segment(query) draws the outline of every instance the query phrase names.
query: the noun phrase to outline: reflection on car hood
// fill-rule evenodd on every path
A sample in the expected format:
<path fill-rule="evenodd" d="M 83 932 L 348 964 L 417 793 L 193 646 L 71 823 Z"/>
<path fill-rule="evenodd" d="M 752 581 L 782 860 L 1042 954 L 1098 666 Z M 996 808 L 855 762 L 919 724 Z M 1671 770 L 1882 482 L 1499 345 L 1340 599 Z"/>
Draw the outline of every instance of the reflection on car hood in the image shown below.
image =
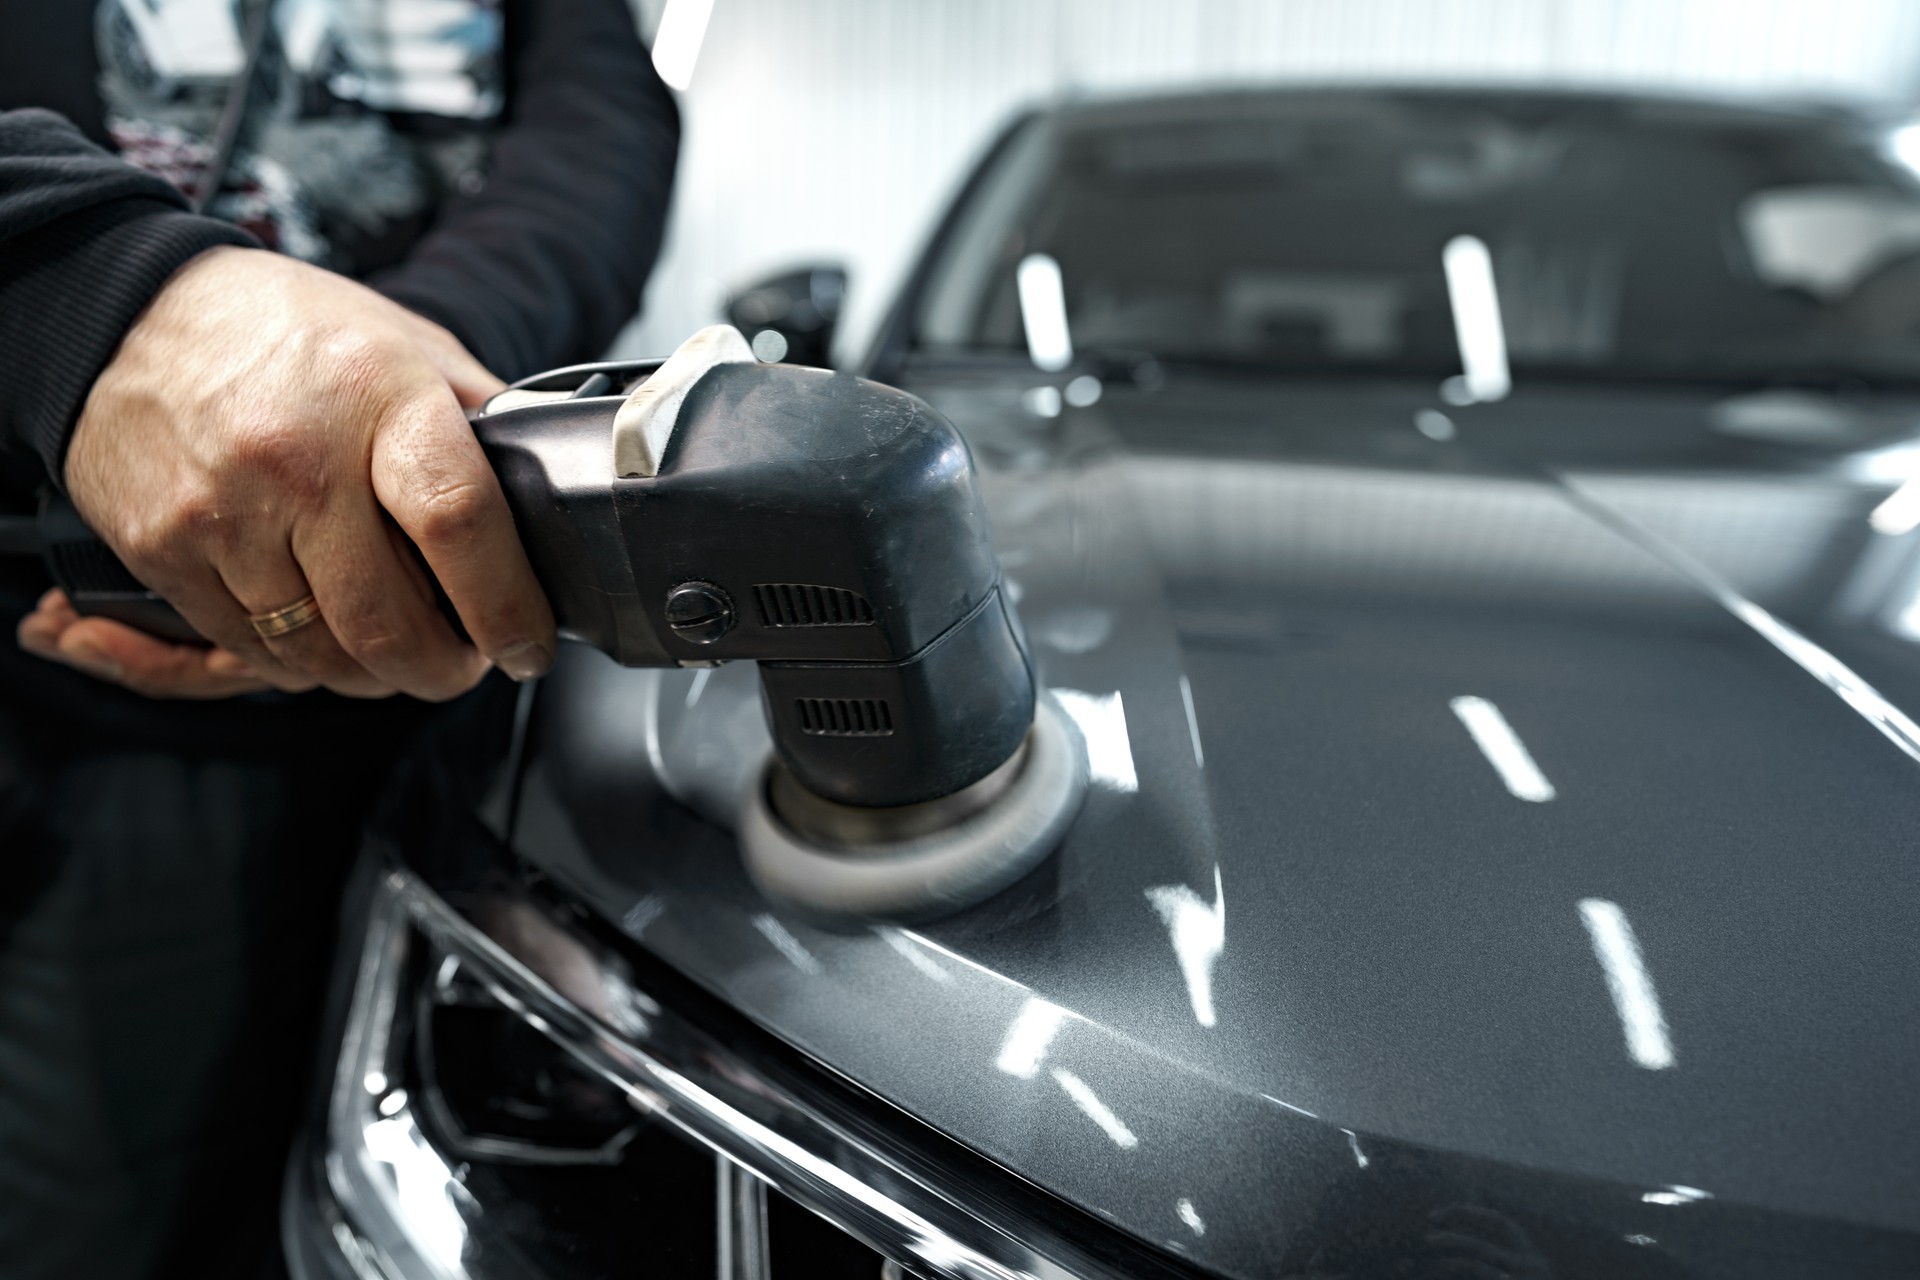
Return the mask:
<path fill-rule="evenodd" d="M 1813 443 L 1730 431 L 1705 394 L 1536 394 L 1452 414 L 1450 439 L 1407 388 L 1211 386 L 1111 392 L 1093 408 L 1035 417 L 1008 377 L 949 377 L 913 385 L 967 433 L 983 470 L 1000 551 L 1042 674 L 1088 733 L 1096 787 L 1059 856 L 992 904 L 926 928 L 828 931 L 782 914 L 755 895 L 718 829 L 662 818 L 660 708 L 758 715 L 752 672 L 626 673 L 585 652 L 564 662 L 530 774 L 517 844 L 630 934 L 784 1038 L 927 1122 L 1136 1234 L 1234 1275 L 1330 1272 L 1425 1246 L 1436 1213 L 1488 1214 L 1475 1230 L 1519 1274 L 1905 1274 L 1920 1245 L 1920 1104 L 1920 765 L 1902 708 L 1920 711 L 1913 643 L 1917 535 L 1873 533 L 1867 518 L 1910 466 L 1907 417 L 1883 409 Z"/>

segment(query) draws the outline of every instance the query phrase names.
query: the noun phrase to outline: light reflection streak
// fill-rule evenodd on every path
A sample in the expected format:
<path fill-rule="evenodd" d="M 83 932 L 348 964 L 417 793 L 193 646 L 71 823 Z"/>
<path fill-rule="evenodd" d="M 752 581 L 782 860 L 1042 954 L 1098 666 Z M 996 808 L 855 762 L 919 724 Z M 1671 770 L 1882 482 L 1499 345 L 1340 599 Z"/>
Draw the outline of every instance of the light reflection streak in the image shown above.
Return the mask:
<path fill-rule="evenodd" d="M 621 927 L 628 936 L 637 939 L 641 938 L 645 930 L 665 913 L 665 900 L 658 892 L 650 892 L 635 902 L 622 916 Z"/>
<path fill-rule="evenodd" d="M 652 57 L 656 70 L 664 82 L 675 90 L 684 92 L 690 85 L 712 11 L 714 0 L 668 0 L 655 33 Z"/>
<path fill-rule="evenodd" d="M 1873 509 L 1869 517 L 1869 525 L 1875 532 L 1887 536 L 1898 536 L 1911 532 L 1920 525 L 1920 476 L 1905 482 Z"/>
<path fill-rule="evenodd" d="M 1622 909 L 1610 900 L 1582 899 L 1578 907 L 1620 1019 L 1629 1055 L 1641 1066 L 1653 1071 L 1673 1067 L 1675 1058 L 1668 1030 L 1651 978 L 1645 968 L 1636 937 Z"/>
<path fill-rule="evenodd" d="M 1920 727 L 1839 659 L 1757 605 L 1738 596 L 1727 606 L 1739 618 L 1810 674 L 1817 678 L 1910 757 L 1920 762 Z"/>
<path fill-rule="evenodd" d="M 1186 716 L 1196 768 L 1204 768 L 1204 755 L 1189 678 L 1184 673 L 1179 676 L 1179 684 Z"/>
<path fill-rule="evenodd" d="M 698 670 L 690 684 L 684 705 L 687 709 L 691 709 L 696 705 L 712 675 L 713 668 L 709 667 Z"/>
<path fill-rule="evenodd" d="M 1726 610 L 1824 685 L 1910 758 L 1920 762 L 1920 725 L 1831 653 L 1735 590 L 1724 578 L 1685 551 L 1602 502 L 1593 499 L 1562 475 L 1554 477 L 1574 504 L 1602 525 L 1614 530 L 1694 582 Z"/>
<path fill-rule="evenodd" d="M 1090 407 L 1098 402 L 1103 393 L 1103 385 L 1097 377 L 1089 374 L 1083 374 L 1072 379 L 1065 388 L 1064 395 L 1065 402 L 1073 407 L 1082 408 Z"/>
<path fill-rule="evenodd" d="M 1710 1193 L 1695 1187 L 1680 1185 L 1672 1185 L 1664 1189 L 1645 1192 L 1640 1198 L 1645 1203 L 1667 1206 L 1676 1206 L 1713 1198 Z"/>
<path fill-rule="evenodd" d="M 1066 1017 L 1066 1009 L 1038 997 L 1030 997 L 1010 1025 L 995 1063 L 1001 1072 L 1021 1078 L 1034 1078 L 1050 1044 Z"/>
<path fill-rule="evenodd" d="M 1214 867 L 1214 901 L 1209 905 L 1187 884 L 1149 887 L 1144 894 L 1166 927 L 1184 978 L 1197 1023 L 1210 1028 L 1217 1022 L 1211 982 L 1213 966 L 1224 948 L 1224 899 L 1219 866 Z"/>
<path fill-rule="evenodd" d="M 468 1232 L 453 1198 L 455 1186 L 450 1169 L 420 1136 L 411 1114 L 367 1123 L 363 1132 L 366 1152 L 375 1160 L 392 1168 L 400 1220 L 405 1223 L 408 1241 L 444 1270 L 458 1271 Z"/>
<path fill-rule="evenodd" d="M 1317 1113 L 1287 1102 L 1267 1094 L 1259 1094 L 1260 1098 L 1314 1121 L 1319 1119 Z"/>
<path fill-rule="evenodd" d="M 1463 235 L 1452 238 L 1443 249 L 1443 264 L 1462 363 L 1465 388 L 1472 400 L 1483 402 L 1501 400 L 1512 389 L 1497 289 L 1490 254 L 1485 242 L 1475 236 Z"/>
<path fill-rule="evenodd" d="M 1452 420 L 1443 413 L 1430 409 L 1422 409 L 1415 414 L 1415 427 L 1422 435 L 1437 442 L 1446 442 L 1456 438 L 1457 430 Z"/>
<path fill-rule="evenodd" d="M 1055 258 L 1043 253 L 1026 255 L 1018 266 L 1016 280 L 1020 307 L 1030 357 L 1036 367 L 1051 372 L 1066 368 L 1072 362 L 1073 352 L 1067 318 L 1061 269 Z"/>
<path fill-rule="evenodd" d="M 766 912 L 752 916 L 752 924 L 784 957 L 808 975 L 818 975 L 822 970 L 820 963 L 776 918 Z"/>
<path fill-rule="evenodd" d="M 1029 389 L 1022 396 L 1022 402 L 1028 411 L 1041 418 L 1053 418 L 1059 416 L 1062 406 L 1062 398 L 1058 389 L 1050 384 Z"/>
<path fill-rule="evenodd" d="M 1082 1111 L 1099 1126 L 1118 1147 L 1127 1151 L 1138 1145 L 1138 1138 L 1094 1093 L 1077 1075 L 1065 1069 L 1055 1068 L 1051 1073 L 1054 1079 Z"/>
<path fill-rule="evenodd" d="M 1070 689 L 1056 689 L 1052 692 L 1062 708 L 1076 724 L 1085 743 L 1091 781 L 1116 791 L 1130 793 L 1138 790 L 1138 778 L 1131 750 L 1123 699 L 1120 692 L 1098 695 Z"/>
<path fill-rule="evenodd" d="M 1452 699 L 1449 705 L 1466 728 L 1485 757 L 1496 771 L 1511 794 L 1523 800 L 1540 803 L 1553 800 L 1557 794 L 1496 705 L 1483 698 L 1465 696 Z"/>
<path fill-rule="evenodd" d="M 898 934 L 925 949 L 947 958 L 997 982 L 1021 991 L 1028 990 L 1024 986 L 1003 974 L 949 947 L 945 946 L 910 929 L 897 929 Z"/>
<path fill-rule="evenodd" d="M 875 930 L 885 943 L 924 975 L 937 982 L 947 984 L 953 981 L 952 975 L 928 956 L 897 928 L 882 927 Z"/>
<path fill-rule="evenodd" d="M 1342 1129 L 1341 1132 L 1346 1136 L 1350 1150 L 1355 1159 L 1357 1167 L 1364 1170 L 1369 1167 L 1371 1160 L 1363 1151 L 1358 1141 L 1357 1134 L 1352 1129 Z"/>

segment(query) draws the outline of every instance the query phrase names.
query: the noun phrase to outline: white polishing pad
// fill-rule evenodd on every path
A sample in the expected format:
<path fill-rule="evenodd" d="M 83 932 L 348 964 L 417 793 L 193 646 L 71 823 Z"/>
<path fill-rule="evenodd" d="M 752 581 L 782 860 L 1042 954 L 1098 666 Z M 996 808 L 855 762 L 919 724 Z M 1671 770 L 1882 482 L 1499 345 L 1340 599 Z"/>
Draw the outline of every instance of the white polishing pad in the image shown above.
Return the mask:
<path fill-rule="evenodd" d="M 1005 888 L 1041 862 L 1062 838 L 1084 799 L 1087 775 L 1085 748 L 1075 728 L 1049 697 L 1038 703 L 1024 766 L 1007 790 L 980 811 L 943 830 L 905 840 L 847 850 L 824 847 L 802 838 L 772 810 L 765 781 L 749 789 L 737 827 L 746 867 L 756 884 L 769 896 L 820 914 L 858 919 L 924 920 L 958 912 Z"/>

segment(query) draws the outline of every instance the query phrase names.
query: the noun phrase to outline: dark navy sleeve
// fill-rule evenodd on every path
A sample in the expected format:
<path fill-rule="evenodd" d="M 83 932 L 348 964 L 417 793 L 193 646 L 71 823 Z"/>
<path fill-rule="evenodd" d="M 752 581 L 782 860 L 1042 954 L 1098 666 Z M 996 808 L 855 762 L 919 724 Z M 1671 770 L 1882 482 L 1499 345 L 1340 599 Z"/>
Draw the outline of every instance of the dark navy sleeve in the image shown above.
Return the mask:
<path fill-rule="evenodd" d="M 255 245 L 246 231 L 187 211 L 187 200 L 171 183 L 133 167 L 92 142 L 63 117 L 47 110 L 0 111 L 0 465 L 10 473 L 39 468 L 59 484 L 68 438 L 93 383 L 136 318 L 173 272 L 197 254 L 216 245 Z"/>
<path fill-rule="evenodd" d="M 452 198 L 404 262 L 368 281 L 387 295 L 448 328 L 487 366 L 507 379 L 597 357 L 637 309 L 644 283 L 659 251 L 678 149 L 679 113 L 637 33 L 628 0 L 519 0 L 505 9 L 506 114 L 491 143 L 486 177 L 479 191 Z"/>

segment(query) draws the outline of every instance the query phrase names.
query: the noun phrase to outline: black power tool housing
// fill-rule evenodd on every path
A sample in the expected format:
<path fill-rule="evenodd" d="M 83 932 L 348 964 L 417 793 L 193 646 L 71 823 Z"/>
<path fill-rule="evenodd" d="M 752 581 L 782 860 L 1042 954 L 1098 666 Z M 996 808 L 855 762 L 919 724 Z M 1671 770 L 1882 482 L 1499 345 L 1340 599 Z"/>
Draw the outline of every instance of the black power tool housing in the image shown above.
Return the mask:
<path fill-rule="evenodd" d="M 1035 684 L 1028 653 L 1002 586 L 967 446 L 944 418 L 915 396 L 844 373 L 755 362 L 737 332 L 719 327 L 701 332 L 670 360 L 576 366 L 519 381 L 472 419 L 563 633 L 635 668 L 756 660 L 777 756 L 806 791 L 844 805 L 891 808 L 950 796 L 985 777 L 1014 756 L 1035 720 Z M 140 586 L 67 509 L 54 507 L 41 518 L 47 561 L 82 613 L 105 613 L 175 638 L 192 634 L 164 602 Z"/>
<path fill-rule="evenodd" d="M 950 795 L 987 775 L 1014 754 L 1033 721 L 1035 692 L 1029 657 L 1003 590 L 967 448 L 952 426 L 917 397 L 845 373 L 743 362 L 715 364 L 690 385 L 653 476 L 615 476 L 609 425 L 625 396 L 562 399 L 483 413 L 473 425 L 503 484 L 524 542 L 564 631 L 630 666 L 696 665 L 736 659 L 757 660 L 776 753 L 806 790 L 846 805 L 897 806 Z M 602 373 L 618 388 L 640 384 L 652 363 L 568 370 L 515 384 L 524 391 L 562 391 Z"/>

